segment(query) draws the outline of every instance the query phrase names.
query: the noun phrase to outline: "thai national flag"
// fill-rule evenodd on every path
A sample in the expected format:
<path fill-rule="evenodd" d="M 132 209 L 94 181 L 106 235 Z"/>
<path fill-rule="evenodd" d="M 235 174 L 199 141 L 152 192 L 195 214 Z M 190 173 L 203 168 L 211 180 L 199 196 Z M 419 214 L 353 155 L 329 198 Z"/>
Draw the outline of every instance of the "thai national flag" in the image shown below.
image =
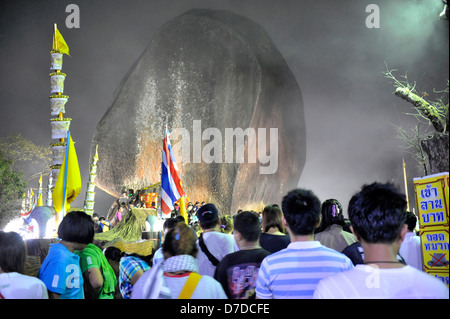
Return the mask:
<path fill-rule="evenodd" d="M 161 187 L 161 209 L 164 214 L 169 214 L 173 209 L 173 204 L 180 198 L 185 195 L 185 194 L 181 186 L 181 182 L 177 165 L 172 151 L 172 147 L 170 143 L 170 133 L 166 127 L 163 143 L 162 162 Z"/>

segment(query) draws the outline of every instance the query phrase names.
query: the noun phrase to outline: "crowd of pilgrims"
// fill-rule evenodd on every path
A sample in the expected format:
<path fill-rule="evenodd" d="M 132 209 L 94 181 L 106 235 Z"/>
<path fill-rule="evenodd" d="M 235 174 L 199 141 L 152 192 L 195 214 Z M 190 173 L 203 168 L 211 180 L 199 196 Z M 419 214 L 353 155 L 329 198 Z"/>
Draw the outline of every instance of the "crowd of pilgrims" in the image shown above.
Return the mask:
<path fill-rule="evenodd" d="M 417 234 L 417 217 L 406 209 L 406 197 L 390 184 L 375 183 L 362 186 L 361 190 L 352 196 L 347 209 L 348 219 L 344 218 L 343 206 L 336 198 L 321 202 L 311 190 L 297 188 L 285 195 L 280 205 L 268 205 L 260 212 L 241 210 L 232 215 L 221 214 L 213 203 L 187 203 L 188 220 L 181 216 L 177 208 L 164 221 L 160 247 L 150 255 L 144 256 L 110 247 L 101 250 L 93 241 L 95 232 L 99 230 L 99 222 L 82 211 L 74 211 L 67 214 L 59 225 L 58 234 L 59 242 L 52 244 L 36 278 L 23 273 L 26 260 L 26 244 L 19 235 L 13 232 L 0 232 L 0 298 L 123 299 L 215 299 L 366 298 L 420 298 L 449 299 L 448 276 L 443 281 L 423 271 L 420 238 Z M 135 204 L 124 200 L 118 206 L 128 209 Z"/>

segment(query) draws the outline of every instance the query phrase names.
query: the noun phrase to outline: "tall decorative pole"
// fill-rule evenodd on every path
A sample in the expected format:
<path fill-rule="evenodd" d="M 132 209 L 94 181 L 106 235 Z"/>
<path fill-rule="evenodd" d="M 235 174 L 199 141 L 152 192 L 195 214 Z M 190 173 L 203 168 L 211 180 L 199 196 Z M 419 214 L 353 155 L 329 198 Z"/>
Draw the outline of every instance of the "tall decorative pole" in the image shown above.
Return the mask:
<path fill-rule="evenodd" d="M 98 146 L 97 144 L 96 149 L 95 155 L 93 158 L 93 162 L 90 168 L 89 182 L 88 182 L 86 194 L 84 204 L 84 211 L 88 214 L 92 216 L 94 212 L 95 196 L 95 182 L 97 166 L 98 158 L 99 160 L 98 153 Z"/>
<path fill-rule="evenodd" d="M 39 182 L 38 195 L 37 206 L 43 206 L 43 196 L 42 179 L 42 173 L 40 176 Z"/>
<path fill-rule="evenodd" d="M 49 194 L 46 202 L 52 204 L 51 194 L 53 185 L 51 185 L 53 180 L 57 180 L 66 149 L 66 143 L 65 138 L 70 127 L 71 119 L 69 118 L 64 118 L 63 114 L 65 113 L 65 105 L 68 100 L 69 96 L 63 95 L 64 89 L 64 82 L 66 74 L 62 73 L 63 54 L 69 54 L 68 47 L 58 30 L 56 24 L 54 24 L 53 49 L 50 53 L 51 57 L 51 64 L 50 68 L 53 72 L 49 73 L 50 79 L 50 94 L 51 115 L 56 117 L 50 119 L 51 129 L 51 138 L 58 141 L 55 143 L 50 143 L 53 156 L 53 161 L 51 167 L 52 170 L 51 175 L 52 181 L 49 180 Z"/>
<path fill-rule="evenodd" d="M 48 182 L 47 193 L 46 206 L 53 206 L 52 197 L 53 180 L 53 176 L 51 171 L 50 174 Z"/>

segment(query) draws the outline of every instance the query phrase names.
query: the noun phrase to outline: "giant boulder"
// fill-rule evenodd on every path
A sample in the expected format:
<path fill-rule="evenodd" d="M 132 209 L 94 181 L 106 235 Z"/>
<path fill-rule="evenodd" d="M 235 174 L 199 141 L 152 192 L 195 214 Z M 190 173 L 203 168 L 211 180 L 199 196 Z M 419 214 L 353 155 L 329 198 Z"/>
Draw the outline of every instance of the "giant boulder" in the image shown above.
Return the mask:
<path fill-rule="evenodd" d="M 189 11 L 163 25 L 153 37 L 149 45 L 126 75 L 116 92 L 112 103 L 96 128 L 92 143 L 91 155 L 98 144 L 99 160 L 95 185 L 118 198 L 123 188 L 138 189 L 160 181 L 162 143 L 165 125 L 171 130 L 173 147 L 180 150 L 176 156 L 184 188 L 191 201 L 204 201 L 216 203 L 221 213 L 233 213 L 238 209 L 262 203 L 279 203 L 284 194 L 297 186 L 305 161 L 306 143 L 303 104 L 300 87 L 281 54 L 264 30 L 256 23 L 244 17 L 229 12 L 197 9 Z M 234 143 L 226 140 L 228 132 L 239 133 L 239 129 L 248 134 L 243 143 L 237 136 L 233 137 Z M 244 150 L 244 160 L 239 156 L 242 146 Z"/>

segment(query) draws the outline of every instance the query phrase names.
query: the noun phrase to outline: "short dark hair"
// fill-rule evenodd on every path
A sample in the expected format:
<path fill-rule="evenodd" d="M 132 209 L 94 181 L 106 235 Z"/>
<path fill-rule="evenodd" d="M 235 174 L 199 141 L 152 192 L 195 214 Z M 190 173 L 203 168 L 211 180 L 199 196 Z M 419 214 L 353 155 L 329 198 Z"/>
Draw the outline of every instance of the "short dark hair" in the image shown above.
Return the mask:
<path fill-rule="evenodd" d="M 258 241 L 261 233 L 261 226 L 259 221 L 259 217 L 256 213 L 249 211 L 244 211 L 239 214 L 235 216 L 234 223 L 234 229 L 240 233 L 244 239 L 248 242 L 253 242 Z"/>
<path fill-rule="evenodd" d="M 24 274 L 25 265 L 27 252 L 25 242 L 19 234 L 15 232 L 6 232 L 0 231 L 0 267 L 4 273 L 12 272 L 16 272 Z"/>
<path fill-rule="evenodd" d="M 282 201 L 282 211 L 289 228 L 294 235 L 308 235 L 313 234 L 317 225 L 320 220 L 321 209 L 321 202 L 311 190 L 301 189 L 296 189 L 291 191 L 286 195 L 284 197 Z"/>
<path fill-rule="evenodd" d="M 95 233 L 94 227 L 94 223 L 89 215 L 82 211 L 72 211 L 67 214 L 63 219 L 60 224 L 58 228 L 58 236 L 61 240 L 83 244 L 87 244 L 92 243 Z"/>
<path fill-rule="evenodd" d="M 175 227 L 175 226 L 179 221 L 178 219 L 174 218 L 170 218 L 172 217 L 165 219 L 163 226 L 163 229 L 170 229 Z"/>
<path fill-rule="evenodd" d="M 417 218 L 415 214 L 411 212 L 407 211 L 405 213 L 405 224 L 407 224 L 408 230 L 408 231 L 412 231 L 415 229 L 417 222 Z"/>
<path fill-rule="evenodd" d="M 350 200 L 348 210 L 349 218 L 354 231 L 363 240 L 368 243 L 391 243 L 397 239 L 404 224 L 406 207 L 407 204 L 405 195 L 399 192 L 392 184 L 388 183 L 384 184 L 375 182 L 369 185 L 364 185 L 361 191 L 353 196 Z"/>

